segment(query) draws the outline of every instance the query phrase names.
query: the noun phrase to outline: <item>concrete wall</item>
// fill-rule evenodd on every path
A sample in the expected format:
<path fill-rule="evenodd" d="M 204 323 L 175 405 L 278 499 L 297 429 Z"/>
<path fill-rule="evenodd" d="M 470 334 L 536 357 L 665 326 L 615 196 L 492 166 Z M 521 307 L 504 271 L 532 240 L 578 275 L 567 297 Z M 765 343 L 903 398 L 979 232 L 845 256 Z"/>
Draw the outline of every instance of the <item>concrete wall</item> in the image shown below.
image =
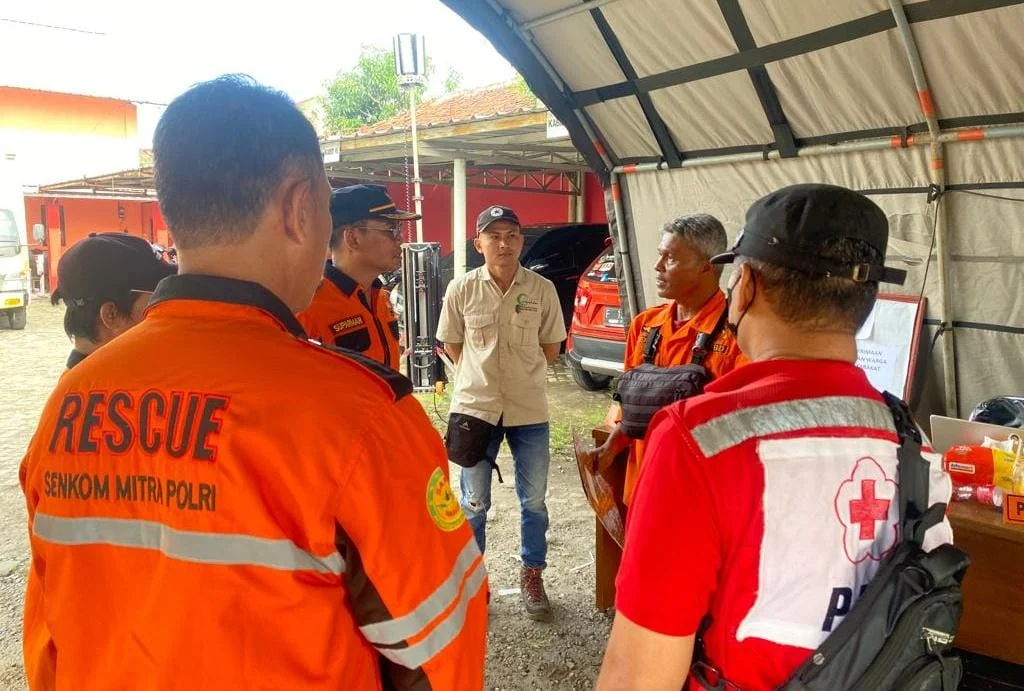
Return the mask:
<path fill-rule="evenodd" d="M 26 221 L 30 235 L 34 224 L 41 223 L 46 227 L 47 242 L 42 245 L 33 245 L 33 251 L 47 253 L 47 291 L 57 284 L 57 263 L 66 249 L 93 232 L 124 232 L 167 246 L 169 242 L 165 222 L 155 201 L 66 198 L 32 196 L 25 199 Z M 119 212 L 123 208 L 123 219 Z"/>

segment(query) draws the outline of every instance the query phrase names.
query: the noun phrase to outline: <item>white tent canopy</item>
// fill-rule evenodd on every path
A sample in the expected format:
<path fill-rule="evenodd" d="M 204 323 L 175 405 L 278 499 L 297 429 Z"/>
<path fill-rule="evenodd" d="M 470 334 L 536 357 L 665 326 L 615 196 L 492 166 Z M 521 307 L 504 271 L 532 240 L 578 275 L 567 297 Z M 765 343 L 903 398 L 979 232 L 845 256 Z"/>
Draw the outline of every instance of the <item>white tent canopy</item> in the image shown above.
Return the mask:
<path fill-rule="evenodd" d="M 1024 0 L 737 0 L 443 0 L 492 41 L 569 130 L 574 143 L 604 182 L 629 306 L 634 311 L 656 301 L 651 268 L 662 223 L 681 214 L 702 211 L 718 216 L 734 236 L 750 203 L 779 186 L 814 181 L 839 184 L 870 194 L 890 218 L 889 262 L 910 272 L 900 292 L 928 297 L 928 329 L 920 356 L 919 412 L 967 413 L 980 401 L 999 394 L 1024 394 L 1024 299 L 1024 39 Z"/>

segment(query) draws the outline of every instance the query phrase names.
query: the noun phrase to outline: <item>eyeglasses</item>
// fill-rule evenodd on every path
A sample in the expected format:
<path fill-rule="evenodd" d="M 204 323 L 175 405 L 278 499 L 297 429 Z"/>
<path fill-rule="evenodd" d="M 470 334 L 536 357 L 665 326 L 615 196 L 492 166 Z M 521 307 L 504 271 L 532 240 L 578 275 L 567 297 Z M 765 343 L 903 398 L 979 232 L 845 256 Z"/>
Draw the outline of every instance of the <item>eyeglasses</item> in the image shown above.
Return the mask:
<path fill-rule="evenodd" d="M 369 231 L 376 231 L 384 234 L 388 236 L 392 239 L 398 241 L 402 240 L 403 236 L 403 229 L 400 223 L 396 222 L 388 223 L 386 227 L 375 226 L 371 226 L 367 224 L 361 224 L 360 227 Z"/>

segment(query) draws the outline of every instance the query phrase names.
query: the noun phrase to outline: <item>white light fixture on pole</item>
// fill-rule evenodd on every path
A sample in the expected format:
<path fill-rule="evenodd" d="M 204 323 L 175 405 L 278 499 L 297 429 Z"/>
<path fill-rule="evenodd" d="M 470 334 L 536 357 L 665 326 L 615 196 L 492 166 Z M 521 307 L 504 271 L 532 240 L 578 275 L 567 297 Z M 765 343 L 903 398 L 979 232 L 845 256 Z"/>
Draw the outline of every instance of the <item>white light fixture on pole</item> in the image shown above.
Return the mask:
<path fill-rule="evenodd" d="M 420 184 L 416 116 L 416 89 L 426 85 L 426 65 L 425 42 L 423 36 L 409 33 L 399 33 L 394 40 L 394 49 L 396 70 L 400 86 L 407 89 L 409 94 L 413 164 L 414 203 L 416 213 L 422 215 L 422 198 Z M 417 243 L 423 243 L 422 219 L 416 221 Z"/>

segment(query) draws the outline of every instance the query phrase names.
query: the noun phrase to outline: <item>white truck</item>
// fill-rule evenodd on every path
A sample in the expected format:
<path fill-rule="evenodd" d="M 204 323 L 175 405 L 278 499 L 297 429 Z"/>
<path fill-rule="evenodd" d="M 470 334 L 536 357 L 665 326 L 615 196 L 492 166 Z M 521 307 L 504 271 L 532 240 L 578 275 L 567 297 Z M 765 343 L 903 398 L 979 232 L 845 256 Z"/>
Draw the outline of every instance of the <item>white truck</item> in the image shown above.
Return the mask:
<path fill-rule="evenodd" d="M 6 316 L 12 329 L 24 329 L 27 323 L 27 308 L 31 294 L 30 254 L 27 238 L 23 189 L 16 171 L 16 162 L 11 154 L 0 156 L 0 314 Z"/>

